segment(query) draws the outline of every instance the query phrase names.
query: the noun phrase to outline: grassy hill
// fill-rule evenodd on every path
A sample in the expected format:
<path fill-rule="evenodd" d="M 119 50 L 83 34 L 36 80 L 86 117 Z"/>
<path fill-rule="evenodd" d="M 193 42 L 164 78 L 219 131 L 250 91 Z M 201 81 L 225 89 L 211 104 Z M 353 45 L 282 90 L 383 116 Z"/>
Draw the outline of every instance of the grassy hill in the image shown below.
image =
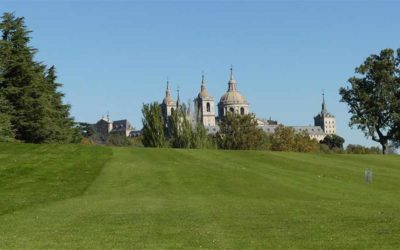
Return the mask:
<path fill-rule="evenodd" d="M 359 155 L 336 155 L 260 152 L 115 148 L 69 145 L 25 145 L 0 144 L 0 248 L 67 248 L 71 249 L 126 248 L 166 249 L 171 248 L 220 248 L 237 249 L 248 248 L 299 249 L 400 249 L 400 157 L 395 156 Z M 373 168 L 374 182 L 368 188 L 364 182 L 363 173 L 366 167 Z"/>

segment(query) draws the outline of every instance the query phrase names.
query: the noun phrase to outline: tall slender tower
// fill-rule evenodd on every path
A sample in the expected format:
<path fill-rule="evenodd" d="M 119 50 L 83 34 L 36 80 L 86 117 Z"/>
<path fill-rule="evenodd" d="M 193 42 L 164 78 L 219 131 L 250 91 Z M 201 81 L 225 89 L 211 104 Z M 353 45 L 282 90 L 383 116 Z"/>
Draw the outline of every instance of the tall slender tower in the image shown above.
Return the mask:
<path fill-rule="evenodd" d="M 174 100 L 171 95 L 169 82 L 167 79 L 167 85 L 165 98 L 163 100 L 161 107 L 163 115 L 165 127 L 166 126 L 168 125 L 168 119 L 171 114 L 176 108 L 176 104 Z"/>
<path fill-rule="evenodd" d="M 325 134 L 336 134 L 336 120 L 335 116 L 334 116 L 327 111 L 327 108 L 325 100 L 325 95 L 323 91 L 322 96 L 323 98 L 321 112 L 314 117 L 314 122 L 315 126 L 320 126 L 323 130 Z"/>
<path fill-rule="evenodd" d="M 194 102 L 195 104 L 195 113 L 197 122 L 202 124 L 206 127 L 211 127 L 215 126 L 215 107 L 214 100 L 213 96 L 209 95 L 206 88 L 204 74 L 202 75 L 201 90 Z"/>

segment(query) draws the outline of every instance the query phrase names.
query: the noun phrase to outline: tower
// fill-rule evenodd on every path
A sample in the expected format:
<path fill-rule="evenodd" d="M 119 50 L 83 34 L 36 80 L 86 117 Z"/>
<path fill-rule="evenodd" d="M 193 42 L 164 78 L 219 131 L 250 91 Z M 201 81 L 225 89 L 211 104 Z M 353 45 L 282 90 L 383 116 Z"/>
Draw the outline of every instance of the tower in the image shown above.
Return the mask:
<path fill-rule="evenodd" d="M 195 113 L 197 122 L 209 127 L 211 126 L 215 126 L 215 119 L 214 102 L 214 98 L 210 95 L 208 94 L 205 83 L 204 74 L 202 75 L 201 90 L 194 102 L 195 104 Z"/>
<path fill-rule="evenodd" d="M 169 83 L 168 79 L 167 81 L 167 85 L 165 98 L 164 98 L 162 103 L 161 106 L 165 126 L 167 126 L 169 117 L 176 108 L 176 104 L 171 95 Z"/>
<path fill-rule="evenodd" d="M 230 79 L 228 82 L 228 89 L 226 93 L 222 96 L 218 105 L 218 107 L 219 119 L 220 119 L 228 113 L 226 112 L 231 112 L 239 114 L 244 115 L 249 113 L 249 105 L 245 98 L 240 93 L 237 88 L 237 83 L 233 75 L 233 69 L 231 66 L 230 71 Z"/>
<path fill-rule="evenodd" d="M 315 126 L 320 126 L 323 130 L 325 134 L 336 134 L 336 120 L 335 116 L 334 116 L 327 111 L 327 107 L 325 101 L 325 96 L 324 91 L 322 94 L 323 98 L 321 111 L 318 115 L 314 117 L 314 122 Z"/>

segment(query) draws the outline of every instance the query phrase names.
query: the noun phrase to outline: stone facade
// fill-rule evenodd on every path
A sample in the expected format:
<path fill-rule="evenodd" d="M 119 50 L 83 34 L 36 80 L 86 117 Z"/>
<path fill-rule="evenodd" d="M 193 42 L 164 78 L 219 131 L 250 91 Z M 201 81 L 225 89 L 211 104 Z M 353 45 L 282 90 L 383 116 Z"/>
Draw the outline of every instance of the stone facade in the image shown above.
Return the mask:
<path fill-rule="evenodd" d="M 131 136 L 131 134 L 134 130 L 133 126 L 130 124 L 128 120 L 123 120 L 111 121 L 107 115 L 107 118 L 101 118 L 94 126 L 95 129 L 98 134 L 103 137 L 107 136 L 110 134 L 120 134 L 126 136 Z"/>
<path fill-rule="evenodd" d="M 203 74 L 202 79 L 201 86 L 201 90 L 197 97 L 194 101 L 196 121 L 202 124 L 206 127 L 214 127 L 216 124 L 215 110 L 214 97 L 208 94 L 205 83 L 204 76 Z"/>
<path fill-rule="evenodd" d="M 335 116 L 334 116 L 327 111 L 327 109 L 325 101 L 325 96 L 323 93 L 323 100 L 321 112 L 316 116 L 314 118 L 314 122 L 315 126 L 318 126 L 322 128 L 325 134 L 336 134 L 336 120 Z"/>

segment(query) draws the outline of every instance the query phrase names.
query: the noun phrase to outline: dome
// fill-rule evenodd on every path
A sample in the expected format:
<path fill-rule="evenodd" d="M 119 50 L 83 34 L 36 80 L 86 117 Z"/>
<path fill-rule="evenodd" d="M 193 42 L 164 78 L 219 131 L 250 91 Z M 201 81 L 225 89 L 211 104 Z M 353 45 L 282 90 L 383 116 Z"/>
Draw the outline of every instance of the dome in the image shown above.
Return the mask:
<path fill-rule="evenodd" d="M 169 105 L 174 105 L 175 103 L 174 99 L 170 96 L 166 96 L 163 100 L 163 104 L 167 105 L 171 106 Z"/>
<path fill-rule="evenodd" d="M 174 105 L 175 103 L 175 102 L 170 93 L 169 81 L 167 81 L 167 86 L 165 98 L 163 100 L 163 104 L 164 104 L 168 106 Z"/>
<path fill-rule="evenodd" d="M 225 104 L 247 104 L 247 102 L 246 100 L 240 93 L 237 89 L 237 83 L 234 77 L 233 76 L 233 72 L 231 67 L 231 73 L 230 78 L 228 82 L 228 91 L 221 97 L 220 102 L 220 103 Z"/>
<path fill-rule="evenodd" d="M 243 96 L 237 91 L 228 91 L 221 97 L 220 102 L 224 104 L 247 104 L 247 102 Z"/>

